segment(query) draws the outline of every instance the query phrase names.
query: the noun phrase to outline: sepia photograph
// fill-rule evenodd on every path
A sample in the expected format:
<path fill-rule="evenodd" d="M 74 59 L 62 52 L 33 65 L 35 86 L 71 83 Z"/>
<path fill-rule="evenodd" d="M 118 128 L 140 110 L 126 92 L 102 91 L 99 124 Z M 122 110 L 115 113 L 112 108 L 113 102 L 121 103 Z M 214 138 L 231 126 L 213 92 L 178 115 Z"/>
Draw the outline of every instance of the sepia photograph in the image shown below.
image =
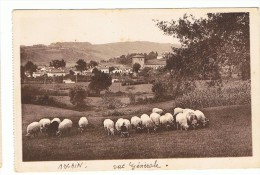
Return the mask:
<path fill-rule="evenodd" d="M 172 169 L 198 167 L 214 168 L 227 166 L 234 167 L 259 167 L 259 150 L 254 145 L 260 145 L 254 138 L 260 136 L 254 133 L 260 131 L 252 125 L 259 124 L 253 104 L 253 86 L 255 79 L 253 75 L 259 59 L 259 9 L 253 8 L 235 9 L 120 9 L 96 10 L 13 10 L 15 109 L 15 149 L 16 170 L 24 170 L 33 171 L 35 166 L 41 171 L 71 169 L 77 167 L 94 170 Z M 101 160 L 104 168 L 94 165 Z M 43 161 L 46 166 L 39 167 Z M 185 162 L 188 164 L 177 167 Z M 66 165 L 61 162 L 71 162 Z"/>

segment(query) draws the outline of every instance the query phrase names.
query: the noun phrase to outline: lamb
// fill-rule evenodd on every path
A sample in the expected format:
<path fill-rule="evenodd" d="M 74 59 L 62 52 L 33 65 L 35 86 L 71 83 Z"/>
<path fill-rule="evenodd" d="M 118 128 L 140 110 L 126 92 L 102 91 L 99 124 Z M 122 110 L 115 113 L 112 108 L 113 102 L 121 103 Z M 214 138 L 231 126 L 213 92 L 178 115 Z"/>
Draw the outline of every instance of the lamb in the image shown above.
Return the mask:
<path fill-rule="evenodd" d="M 71 120 L 69 119 L 65 119 L 59 124 L 58 131 L 56 134 L 56 135 L 61 136 L 62 134 L 69 133 L 72 127 L 72 123 L 73 124 Z"/>
<path fill-rule="evenodd" d="M 44 118 L 39 121 L 40 127 L 40 131 L 41 133 L 45 133 L 47 129 L 48 125 L 50 125 L 51 121 L 49 119 L 45 118 Z"/>
<path fill-rule="evenodd" d="M 183 130 L 188 130 L 189 127 L 188 124 L 186 116 L 182 113 L 180 113 L 176 115 L 176 126 L 178 131 L 178 129 Z"/>
<path fill-rule="evenodd" d="M 27 127 L 27 132 L 26 137 L 30 138 L 33 134 L 34 137 L 38 136 L 38 134 L 40 130 L 40 126 L 39 122 L 34 122 L 30 123 Z"/>
<path fill-rule="evenodd" d="M 173 114 L 167 113 L 166 114 L 160 117 L 160 123 L 161 125 L 166 127 L 167 130 L 172 127 L 173 127 L 174 123 L 174 119 L 172 115 Z"/>
<path fill-rule="evenodd" d="M 183 110 L 185 109 L 181 108 L 178 107 L 174 109 L 174 115 L 173 113 L 174 116 L 178 114 L 179 113 L 183 113 Z"/>
<path fill-rule="evenodd" d="M 143 114 L 141 117 L 142 125 L 146 130 L 147 128 L 147 131 L 149 134 L 151 129 L 152 131 L 152 128 L 155 132 L 157 129 L 157 127 L 156 126 L 152 120 L 147 114 Z"/>
<path fill-rule="evenodd" d="M 161 115 L 163 114 L 163 110 L 159 108 L 153 108 L 152 111 L 152 113 L 157 113 Z"/>
<path fill-rule="evenodd" d="M 103 123 L 106 133 L 107 131 L 108 136 L 111 135 L 113 136 L 114 134 L 114 122 L 110 119 L 105 119 Z"/>
<path fill-rule="evenodd" d="M 197 110 L 194 112 L 197 117 L 199 127 L 203 127 L 207 126 L 207 125 L 209 121 L 205 116 L 206 115 L 202 114 L 204 113 L 199 110 Z"/>
<path fill-rule="evenodd" d="M 55 121 L 58 121 L 56 122 L 61 123 L 61 120 L 59 118 L 55 118 L 51 120 L 51 124 L 52 123 Z"/>
<path fill-rule="evenodd" d="M 160 116 L 161 118 L 160 114 L 156 113 L 151 113 L 150 116 L 151 119 L 155 124 L 157 126 L 161 125 L 160 124 Z"/>
<path fill-rule="evenodd" d="M 81 117 L 79 121 L 78 120 L 79 129 L 81 133 L 87 128 L 88 122 L 87 118 L 85 117 Z"/>

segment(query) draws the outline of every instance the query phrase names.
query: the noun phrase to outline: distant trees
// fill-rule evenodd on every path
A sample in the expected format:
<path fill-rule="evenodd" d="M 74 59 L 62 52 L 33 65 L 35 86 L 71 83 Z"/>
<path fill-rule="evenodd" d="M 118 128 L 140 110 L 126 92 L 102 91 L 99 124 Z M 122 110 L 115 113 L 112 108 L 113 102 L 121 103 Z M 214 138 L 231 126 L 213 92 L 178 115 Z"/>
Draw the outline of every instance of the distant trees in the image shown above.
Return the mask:
<path fill-rule="evenodd" d="M 21 70 L 25 72 L 28 71 L 32 77 L 33 72 L 36 72 L 37 66 L 37 65 L 30 61 L 29 61 L 25 64 L 24 68 L 20 68 L 23 69 Z"/>
<path fill-rule="evenodd" d="M 89 66 L 90 68 L 98 66 L 98 62 L 94 61 L 91 60 L 88 64 L 88 68 Z"/>
<path fill-rule="evenodd" d="M 66 67 L 66 63 L 63 59 L 61 60 L 52 60 L 49 64 L 50 67 L 61 68 L 62 68 Z"/>
<path fill-rule="evenodd" d="M 94 76 L 91 77 L 91 81 L 88 87 L 90 88 L 88 89 L 95 91 L 96 94 L 100 94 L 101 91 L 104 90 L 108 89 L 111 85 L 112 83 L 112 79 L 109 75 L 109 74 L 104 73 L 98 70 L 93 70 Z"/>
<path fill-rule="evenodd" d="M 87 68 L 87 64 L 83 59 L 79 59 L 76 63 L 78 64 L 75 66 L 77 70 L 82 72 L 84 70 Z"/>
<path fill-rule="evenodd" d="M 113 67 L 109 67 L 109 73 L 113 71 L 114 69 L 115 71 L 115 67 L 111 66 Z"/>
<path fill-rule="evenodd" d="M 133 72 L 139 73 L 138 72 L 141 67 L 142 66 L 138 63 L 135 63 L 133 66 Z"/>

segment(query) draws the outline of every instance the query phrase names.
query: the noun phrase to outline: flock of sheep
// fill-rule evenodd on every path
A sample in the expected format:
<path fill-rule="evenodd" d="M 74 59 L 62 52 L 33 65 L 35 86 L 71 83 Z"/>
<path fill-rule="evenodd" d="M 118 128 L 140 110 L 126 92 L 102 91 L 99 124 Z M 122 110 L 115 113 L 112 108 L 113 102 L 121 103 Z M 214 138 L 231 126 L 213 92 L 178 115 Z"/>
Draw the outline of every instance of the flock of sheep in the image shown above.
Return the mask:
<path fill-rule="evenodd" d="M 105 119 L 103 123 L 104 128 L 108 135 L 115 135 L 115 128 L 119 135 L 124 136 L 129 136 L 129 129 L 135 129 L 136 132 L 141 132 L 145 131 L 149 133 L 152 131 L 155 132 L 159 129 L 166 128 L 167 130 L 171 129 L 182 130 L 194 129 L 208 126 L 209 121 L 201 111 L 189 109 L 175 108 L 173 114 L 169 113 L 165 113 L 162 109 L 157 108 L 153 108 L 152 112 L 150 116 L 146 114 L 141 115 L 141 117 L 133 116 L 130 121 L 127 119 L 119 118 L 115 123 L 110 119 Z M 27 126 L 27 132 L 26 136 L 29 137 L 33 136 L 37 137 L 39 132 L 46 134 L 50 136 L 60 136 L 64 134 L 68 134 L 72 127 L 73 122 L 69 119 L 64 119 L 62 122 L 59 118 L 49 119 L 45 118 L 37 122 L 33 122 Z M 79 131 L 82 132 L 86 129 L 89 123 L 86 117 L 81 117 L 79 121 L 78 120 Z"/>

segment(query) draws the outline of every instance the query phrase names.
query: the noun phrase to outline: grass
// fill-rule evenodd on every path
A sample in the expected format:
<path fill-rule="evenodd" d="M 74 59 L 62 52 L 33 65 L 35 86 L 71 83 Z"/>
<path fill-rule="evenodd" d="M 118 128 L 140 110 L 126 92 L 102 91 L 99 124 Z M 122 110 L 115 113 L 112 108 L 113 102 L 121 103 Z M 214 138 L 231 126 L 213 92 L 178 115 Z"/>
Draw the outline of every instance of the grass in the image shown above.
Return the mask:
<path fill-rule="evenodd" d="M 181 158 L 204 157 L 229 157 L 252 156 L 251 110 L 250 105 L 206 108 L 202 110 L 210 120 L 210 125 L 206 128 L 193 131 L 163 131 L 149 135 L 148 133 L 137 134 L 131 131 L 131 138 L 121 138 L 117 136 L 111 137 L 107 136 L 103 128 L 102 123 L 105 118 L 110 118 L 115 121 L 121 117 L 130 119 L 131 114 L 120 116 L 105 116 L 101 114 L 105 111 L 97 111 L 79 112 L 51 107 L 45 107 L 34 105 L 22 105 L 23 116 L 22 131 L 23 139 L 23 161 L 47 161 L 70 160 L 86 160 L 109 159 L 132 159 L 155 158 Z M 73 129 L 70 135 L 59 138 L 51 138 L 41 135 L 37 138 L 29 139 L 25 138 L 26 128 L 30 122 L 39 120 L 44 117 L 51 118 L 58 117 L 72 119 L 74 124 Z M 77 121 L 83 115 L 87 116 L 91 125 L 87 132 L 81 134 L 77 132 Z"/>

